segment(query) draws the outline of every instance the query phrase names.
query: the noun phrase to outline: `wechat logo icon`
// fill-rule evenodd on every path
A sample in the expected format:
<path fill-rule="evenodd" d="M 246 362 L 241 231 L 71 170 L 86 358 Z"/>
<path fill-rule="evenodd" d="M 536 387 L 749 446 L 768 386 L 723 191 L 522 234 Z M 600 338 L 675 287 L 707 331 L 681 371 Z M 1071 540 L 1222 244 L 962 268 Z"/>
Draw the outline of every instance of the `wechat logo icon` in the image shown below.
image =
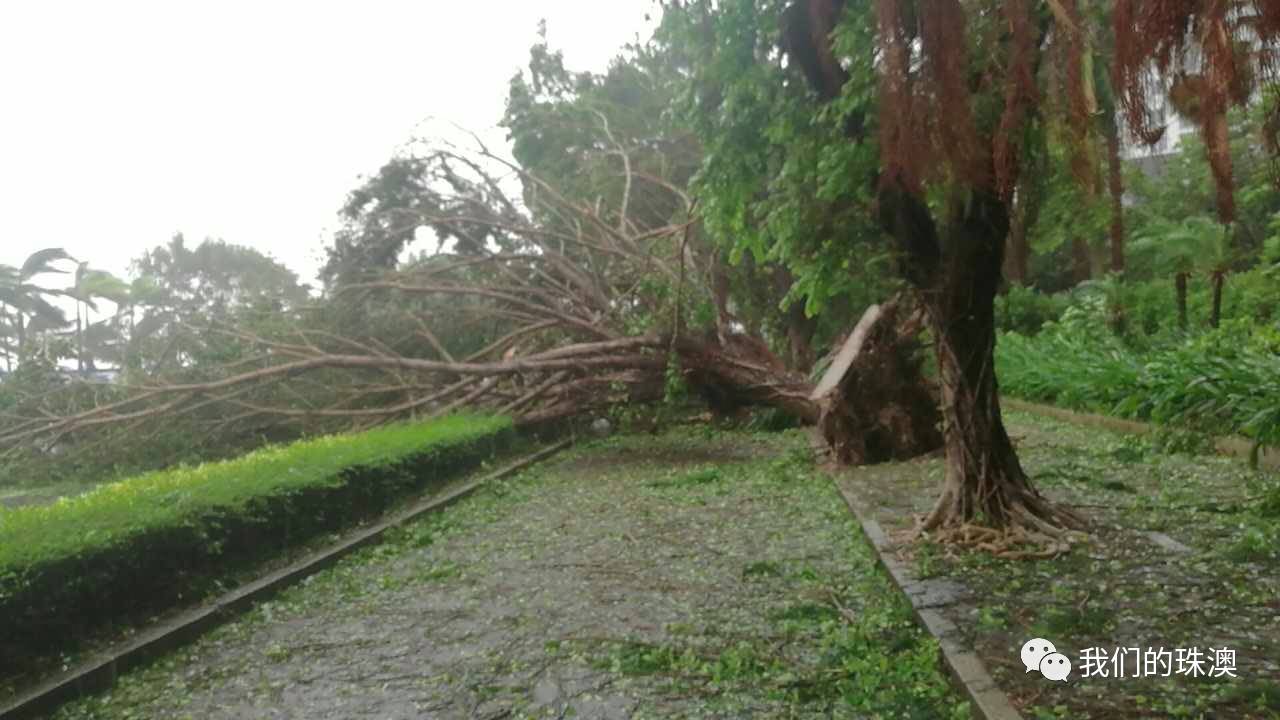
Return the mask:
<path fill-rule="evenodd" d="M 1021 651 L 1021 659 L 1028 673 L 1035 671 L 1039 672 L 1047 679 L 1054 681 L 1065 681 L 1071 671 L 1071 663 L 1066 656 L 1058 652 L 1053 643 L 1042 638 L 1034 638 L 1023 644 Z"/>

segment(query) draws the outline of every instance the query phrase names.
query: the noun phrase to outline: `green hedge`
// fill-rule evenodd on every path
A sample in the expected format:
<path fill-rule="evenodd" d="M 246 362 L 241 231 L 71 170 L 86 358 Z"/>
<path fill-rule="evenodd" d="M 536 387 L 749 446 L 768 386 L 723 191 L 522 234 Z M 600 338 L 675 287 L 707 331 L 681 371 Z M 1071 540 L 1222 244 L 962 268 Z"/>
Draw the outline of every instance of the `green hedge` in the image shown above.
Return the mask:
<path fill-rule="evenodd" d="M 510 420 L 502 417 L 458 415 L 426 423 L 392 425 L 359 434 L 329 436 L 261 449 L 232 460 L 151 473 L 113 483 L 48 506 L 0 510 L 0 662 L 6 671 L 32 653 L 45 654 L 113 622 L 134 619 L 206 592 L 214 580 L 236 566 L 383 511 L 407 493 L 479 463 L 510 442 L 515 433 Z"/>

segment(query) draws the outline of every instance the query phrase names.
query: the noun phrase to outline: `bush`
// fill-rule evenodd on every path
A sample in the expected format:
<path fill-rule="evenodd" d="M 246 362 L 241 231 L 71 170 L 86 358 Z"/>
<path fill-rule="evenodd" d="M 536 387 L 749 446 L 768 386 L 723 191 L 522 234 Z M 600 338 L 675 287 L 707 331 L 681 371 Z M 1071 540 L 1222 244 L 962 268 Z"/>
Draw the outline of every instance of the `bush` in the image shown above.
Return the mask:
<path fill-rule="evenodd" d="M 1007 393 L 1029 400 L 1052 403 L 1075 409 L 1112 414 L 1120 404 L 1128 398 L 1138 383 L 1142 370 L 1141 362 L 1131 351 L 1114 339 L 1099 341 L 1083 334 L 1064 331 L 1055 324 L 1034 338 L 1007 332 L 999 338 L 996 357 L 999 384 Z"/>
<path fill-rule="evenodd" d="M 6 668 L 32 650 L 46 652 L 101 625 L 163 608 L 206 590 L 210 581 L 235 566 L 379 512 L 412 490 L 481 462 L 513 436 L 511 420 L 501 417 L 455 416 L 423 424 L 395 424 L 360 434 L 328 436 L 258 450 L 237 459 L 155 472 L 105 485 L 90 492 L 46 506 L 0 511 L 0 637 L 6 637 L 0 661 Z"/>
<path fill-rule="evenodd" d="M 1256 326 L 1275 325 L 1280 318 L 1280 273 L 1270 268 L 1256 268 L 1243 272 L 1226 275 L 1222 301 L 1222 317 L 1224 321 L 1238 319 Z M 1130 338 L 1142 344 L 1143 336 L 1161 338 L 1179 334 L 1174 283 L 1173 277 L 1125 283 L 1122 293 Z M 1206 328 L 1211 310 L 1212 297 L 1209 279 L 1200 273 L 1188 279 L 1188 331 L 1197 332 Z"/>
<path fill-rule="evenodd" d="M 998 330 L 1019 332 L 1025 335 L 1035 335 L 1045 323 L 1058 320 L 1070 301 L 1065 294 L 1043 294 L 1030 287 L 1012 284 L 1005 293 L 997 297 L 995 306 L 996 322 Z"/>
<path fill-rule="evenodd" d="M 1246 320 L 1226 322 L 1217 330 L 1140 352 L 1095 328 L 1071 326 L 1075 316 L 1068 311 L 1061 324 L 1051 324 L 1034 339 L 1013 332 L 1001 335 L 997 348 L 997 366 L 1001 387 L 1012 395 L 1071 408 L 1105 413 L 1219 435 L 1240 434 L 1262 446 L 1280 445 L 1280 331 L 1255 327 Z"/>
<path fill-rule="evenodd" d="M 770 407 L 771 408 L 758 409 L 753 412 L 747 427 L 752 430 L 766 432 L 780 432 L 802 426 L 799 418 L 781 409 Z"/>
<path fill-rule="evenodd" d="M 1247 319 L 1256 324 L 1276 326 L 1280 321 L 1280 266 L 1254 268 L 1245 272 L 1228 275 L 1224 287 L 1223 314 L 1224 318 L 1236 318 Z"/>

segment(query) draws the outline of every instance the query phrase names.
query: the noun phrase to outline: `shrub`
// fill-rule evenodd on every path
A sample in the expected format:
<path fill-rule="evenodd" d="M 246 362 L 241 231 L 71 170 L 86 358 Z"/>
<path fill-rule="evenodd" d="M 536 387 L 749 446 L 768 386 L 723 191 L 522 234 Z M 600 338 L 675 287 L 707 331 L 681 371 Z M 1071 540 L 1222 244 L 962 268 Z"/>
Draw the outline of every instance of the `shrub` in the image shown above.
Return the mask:
<path fill-rule="evenodd" d="M 1246 321 L 1255 326 L 1274 326 L 1280 318 L 1276 311 L 1280 306 L 1280 274 L 1270 268 L 1258 268 L 1227 275 L 1223 293 L 1222 317 L 1224 321 L 1235 319 Z M 1173 277 L 1125 283 L 1121 293 L 1130 335 L 1162 338 L 1179 334 Z M 1196 274 L 1189 278 L 1187 302 L 1189 331 L 1198 332 L 1207 326 L 1211 305 L 1211 288 L 1206 274 Z M 1132 337 L 1141 345 L 1144 338 Z"/>
<path fill-rule="evenodd" d="M 1101 412 L 1214 434 L 1242 434 L 1261 446 L 1280 445 L 1280 355 L 1276 351 L 1280 334 L 1269 328 L 1255 328 L 1244 320 L 1228 322 L 1216 330 L 1139 353 L 1114 337 L 1087 328 L 1071 326 L 1072 314 L 1067 312 L 1061 324 L 1054 324 L 1034 338 L 1012 333 L 1001 335 L 997 349 L 997 365 L 1001 386 L 1012 395 L 1076 409 Z"/>
<path fill-rule="evenodd" d="M 258 450 L 236 459 L 151 473 L 104 485 L 90 492 L 46 506 L 0 511 L 0 637 L 6 637 L 0 662 L 6 666 L 31 648 L 47 651 L 105 623 L 153 611 L 198 594 L 215 578 L 234 566 L 381 511 L 408 492 L 482 461 L 513 435 L 511 420 L 501 417 L 455 416 L 427 423 L 392 425 L 359 434 L 327 436 Z"/>
<path fill-rule="evenodd" d="M 995 309 L 997 328 L 1006 331 L 1013 331 L 1028 335 L 1037 334 L 1045 323 L 1058 320 L 1069 301 L 1067 296 L 1062 294 L 1045 294 L 1027 286 L 1011 285 L 1005 293 L 997 297 Z"/>
<path fill-rule="evenodd" d="M 1092 412 L 1111 413 L 1130 395 L 1142 371 L 1141 363 L 1134 354 L 1114 339 L 1100 341 L 1083 334 L 1063 331 L 1056 325 L 1034 338 L 1008 332 L 999 338 L 997 349 L 997 368 L 1000 386 L 1010 394 L 1030 400 L 1048 402 Z"/>

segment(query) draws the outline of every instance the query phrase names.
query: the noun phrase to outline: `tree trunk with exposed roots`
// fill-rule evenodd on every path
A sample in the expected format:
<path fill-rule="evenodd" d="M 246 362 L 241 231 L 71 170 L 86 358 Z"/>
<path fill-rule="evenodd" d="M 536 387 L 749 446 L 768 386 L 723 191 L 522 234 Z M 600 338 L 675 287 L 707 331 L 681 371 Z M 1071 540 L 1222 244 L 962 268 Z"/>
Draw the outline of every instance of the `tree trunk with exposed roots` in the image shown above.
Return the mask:
<path fill-rule="evenodd" d="M 916 289 L 933 335 L 939 370 L 946 453 L 946 478 L 942 496 L 921 527 L 972 544 L 984 544 L 1002 552 L 1021 552 L 990 543 L 1018 542 L 1017 537 L 1048 540 L 1056 553 L 1062 535 L 1080 522 L 1073 514 L 1054 508 L 1033 489 L 1019 463 L 1001 419 L 994 369 L 994 303 L 1010 229 L 1010 211 L 1024 158 L 1023 130 L 1038 115 L 1035 81 L 1050 27 L 1034 20 L 1030 3 L 1008 3 L 1000 9 L 999 23 L 1010 30 L 1005 40 L 985 49 L 980 61 L 968 55 L 965 25 L 971 10 L 958 1 L 931 4 L 928 12 L 910 12 L 900 3 L 885 0 L 873 3 L 880 93 L 878 109 L 880 165 L 875 177 L 879 223 L 895 243 L 902 277 Z M 784 19 L 785 49 L 824 101 L 838 96 L 846 81 L 832 39 L 843 3 L 826 0 L 795 0 Z M 990 91 L 992 78 L 1003 80 L 1003 108 L 997 124 L 984 123 L 972 113 L 978 94 Z M 845 125 L 852 142 L 867 141 L 867 120 L 859 115 Z M 936 212 L 926 200 L 931 186 L 949 192 L 944 209 Z M 1078 272 L 1089 268 L 1088 248 L 1080 241 L 1072 244 Z M 972 70 L 983 63 L 989 76 Z M 981 538 L 970 536 L 982 524 Z M 1072 53 L 1059 53 L 1068 63 Z"/>
<path fill-rule="evenodd" d="M 976 522 L 994 528 L 1020 527 L 1053 537 L 1061 527 L 1075 525 L 1075 518 L 1051 506 L 1029 483 L 1002 421 L 994 363 L 995 334 L 994 309 L 1007 222 L 1005 205 L 996 198 L 972 200 L 967 210 L 960 203 L 952 215 L 947 246 L 957 253 L 942 269 L 940 293 L 926 294 L 931 328 L 935 339 L 944 425 L 946 474 L 942 494 L 921 528 L 925 530 L 954 529 Z"/>

